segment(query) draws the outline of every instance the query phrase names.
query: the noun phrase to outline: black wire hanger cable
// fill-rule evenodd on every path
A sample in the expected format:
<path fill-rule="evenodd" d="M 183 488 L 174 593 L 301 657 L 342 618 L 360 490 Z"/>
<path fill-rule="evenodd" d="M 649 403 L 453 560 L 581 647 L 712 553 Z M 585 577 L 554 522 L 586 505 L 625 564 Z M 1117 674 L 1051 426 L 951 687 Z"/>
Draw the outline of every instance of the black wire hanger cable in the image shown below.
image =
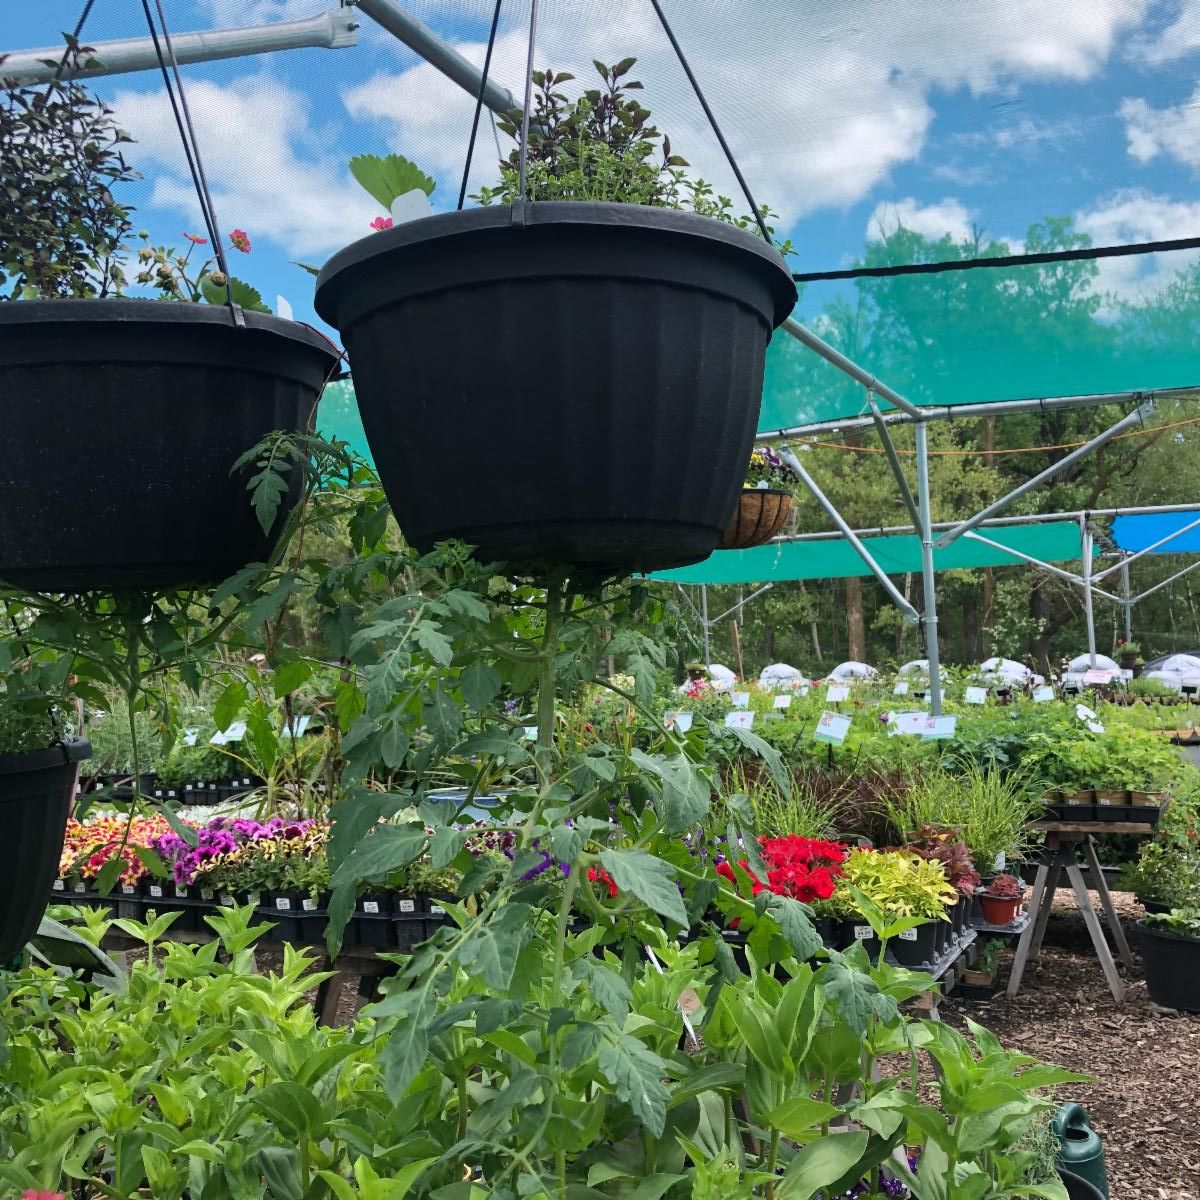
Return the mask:
<path fill-rule="evenodd" d="M 483 99 L 488 81 L 490 69 L 498 28 L 498 23 L 503 0 L 496 0 L 486 50 L 478 92 L 457 205 L 457 210 L 462 210 L 465 200 L 474 149 L 483 106 Z"/>
<path fill-rule="evenodd" d="M 162 36 L 161 41 L 147 0 L 141 0 L 142 5 L 194 187 L 219 268 L 225 279 L 226 304 L 237 327 L 245 327 L 245 317 L 240 306 L 234 300 L 231 276 L 221 240 L 213 203 L 204 170 L 171 37 L 160 0 L 154 0 Z M 171 64 L 171 72 L 167 66 L 168 56 Z M 174 88 L 172 84 L 172 71 L 174 75 Z"/>

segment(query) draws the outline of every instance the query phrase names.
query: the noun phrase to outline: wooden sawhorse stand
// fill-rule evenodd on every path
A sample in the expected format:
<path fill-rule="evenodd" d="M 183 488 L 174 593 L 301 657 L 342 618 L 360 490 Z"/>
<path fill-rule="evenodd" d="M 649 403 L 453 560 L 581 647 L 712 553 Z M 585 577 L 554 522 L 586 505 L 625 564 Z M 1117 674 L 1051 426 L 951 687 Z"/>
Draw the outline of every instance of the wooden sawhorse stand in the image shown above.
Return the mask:
<path fill-rule="evenodd" d="M 1036 823 L 1036 827 L 1046 833 L 1046 853 L 1038 867 L 1030 903 L 1030 923 L 1019 940 L 1007 990 L 1009 998 L 1018 994 L 1027 961 L 1039 956 L 1056 891 L 1065 870 L 1110 989 L 1116 1001 L 1122 1004 L 1125 993 L 1124 985 L 1085 886 L 1082 867 L 1089 867 L 1121 960 L 1127 969 L 1133 969 L 1133 959 L 1097 857 L 1092 835 L 1102 833 L 1150 836 L 1153 828 L 1146 824 L 1122 822 L 1066 822 L 1047 821 Z M 1083 865 L 1078 856 L 1081 849 L 1084 855 Z"/>

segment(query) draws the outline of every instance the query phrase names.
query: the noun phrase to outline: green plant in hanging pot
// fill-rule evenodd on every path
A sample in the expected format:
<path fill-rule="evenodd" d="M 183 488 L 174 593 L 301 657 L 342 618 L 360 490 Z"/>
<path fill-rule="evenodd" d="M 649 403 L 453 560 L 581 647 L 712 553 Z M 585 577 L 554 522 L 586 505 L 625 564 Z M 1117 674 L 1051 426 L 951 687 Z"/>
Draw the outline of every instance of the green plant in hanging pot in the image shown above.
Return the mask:
<path fill-rule="evenodd" d="M 131 253 L 132 210 L 118 199 L 122 188 L 136 177 L 123 156 L 130 141 L 110 111 L 79 82 L 57 79 L 45 85 L 0 88 L 0 177 L 13 183 L 21 200 L 0 225 L 0 288 L 13 303 L 0 304 L 0 419 L 6 447 L 0 474 L 6 517 L 0 525 L 0 582 L 42 592 L 216 584 L 248 563 L 267 560 L 283 527 L 284 509 L 273 526 L 263 530 L 246 500 L 250 472 L 237 460 L 273 429 L 304 430 L 339 356 L 316 330 L 267 314 L 256 293 L 208 268 L 197 275 L 185 255 L 143 247 L 136 257 Z M 126 297 L 131 257 L 141 282 L 177 304 Z M 232 244 L 250 248 L 244 232 L 234 231 Z M 68 58 L 87 54 L 86 48 L 68 43 Z"/>
<path fill-rule="evenodd" d="M 0 965 L 6 964 L 23 948 L 37 928 L 57 874 L 66 824 L 78 778 L 78 764 L 90 755 L 89 742 L 72 734 L 65 705 L 16 674 L 9 675 L 0 694 L 0 818 L 5 832 L 0 855 Z"/>
<path fill-rule="evenodd" d="M 794 471 L 771 447 L 764 444 L 755 446 L 751 454 L 739 503 L 732 520 L 721 537 L 719 549 L 742 549 L 764 544 L 779 533 L 791 515 L 794 503 L 793 490 L 798 480 Z"/>
<path fill-rule="evenodd" d="M 452 537 L 476 547 L 480 560 L 520 564 L 565 563 L 609 574 L 698 562 L 715 548 L 734 511 L 757 424 L 767 342 L 794 305 L 797 292 L 780 252 L 744 227 L 702 181 L 693 181 L 639 99 L 630 60 L 597 66 L 600 85 L 571 98 L 569 73 L 535 71 L 527 135 L 518 113 L 500 125 L 518 144 L 500 166 L 500 185 L 479 192 L 480 207 L 411 219 L 381 218 L 375 232 L 334 255 L 317 278 L 316 309 L 344 338 L 366 435 L 402 533 L 421 551 Z M 430 193 L 433 181 L 403 160 L 358 161 L 356 174 L 383 204 Z M 454 484 L 446 486 L 444 463 L 455 462 Z"/>

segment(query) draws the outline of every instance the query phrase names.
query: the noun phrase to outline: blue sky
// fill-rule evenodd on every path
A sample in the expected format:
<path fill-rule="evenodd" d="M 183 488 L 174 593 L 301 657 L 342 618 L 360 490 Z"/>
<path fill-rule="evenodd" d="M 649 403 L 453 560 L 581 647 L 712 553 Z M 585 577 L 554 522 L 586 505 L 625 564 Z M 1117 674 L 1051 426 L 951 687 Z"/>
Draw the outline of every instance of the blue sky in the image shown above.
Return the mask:
<path fill-rule="evenodd" d="M 932 236 L 964 236 L 973 223 L 1018 247 L 1029 223 L 1048 215 L 1072 215 L 1097 244 L 1200 235 L 1200 0 L 671 0 L 665 6 L 758 196 L 783 214 L 782 226 L 797 246 L 796 270 L 820 270 L 846 265 L 861 253 L 867 234 L 902 223 Z M 185 77 L 222 227 L 248 230 L 255 250 L 236 268 L 268 298 L 286 297 L 298 318 L 312 320 L 311 279 L 290 264 L 295 259 L 320 263 L 341 245 L 367 233 L 378 206 L 351 181 L 345 164 L 355 152 L 396 150 L 413 158 L 439 180 L 435 207 L 453 205 L 473 101 L 364 17 L 359 46 L 339 51 L 308 50 L 185 68 Z M 543 0 L 537 62 L 589 74 L 591 60 L 637 55 L 645 101 L 694 168 L 730 195 L 734 185 L 646 0 Z M 177 242 L 199 219 L 158 77 L 147 73 L 96 81 L 137 143 L 128 155 L 145 177 L 129 197 L 155 241 Z M 168 0 L 173 32 L 297 18 L 335 7 L 331 0 Z M 490 0 L 413 0 L 408 9 L 479 62 L 491 9 Z M 44 0 L 6 12 L 3 37 L 7 50 L 53 45 L 82 6 Z M 1098 286 L 1128 296 L 1155 289 L 1190 254 L 1106 262 Z M 493 73 L 515 91 L 523 74 L 525 3 L 507 0 Z M 140 0 L 101 0 L 84 36 L 92 41 L 141 35 Z M 472 188 L 494 177 L 495 145 L 489 126 L 481 139 Z"/>

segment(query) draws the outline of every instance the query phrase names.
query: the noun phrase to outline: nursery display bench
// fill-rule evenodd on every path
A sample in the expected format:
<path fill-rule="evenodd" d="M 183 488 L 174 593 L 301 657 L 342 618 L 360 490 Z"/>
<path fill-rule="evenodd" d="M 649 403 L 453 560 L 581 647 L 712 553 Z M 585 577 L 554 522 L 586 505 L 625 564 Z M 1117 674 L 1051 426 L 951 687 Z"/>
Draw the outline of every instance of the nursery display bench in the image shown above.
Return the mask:
<path fill-rule="evenodd" d="M 1007 991 L 1009 997 L 1017 996 L 1028 959 L 1039 956 L 1053 904 L 1064 870 L 1071 886 L 1111 992 L 1118 1003 L 1124 1002 L 1124 984 L 1085 885 L 1083 867 L 1089 868 L 1122 963 L 1130 971 L 1134 966 L 1132 956 L 1096 853 L 1094 834 L 1114 834 L 1147 837 L 1154 831 L 1151 825 L 1134 822 L 1084 822 L 1040 821 L 1034 827 L 1046 834 L 1046 846 L 1034 883 L 1029 908 L 1030 920 L 1018 943 Z"/>

